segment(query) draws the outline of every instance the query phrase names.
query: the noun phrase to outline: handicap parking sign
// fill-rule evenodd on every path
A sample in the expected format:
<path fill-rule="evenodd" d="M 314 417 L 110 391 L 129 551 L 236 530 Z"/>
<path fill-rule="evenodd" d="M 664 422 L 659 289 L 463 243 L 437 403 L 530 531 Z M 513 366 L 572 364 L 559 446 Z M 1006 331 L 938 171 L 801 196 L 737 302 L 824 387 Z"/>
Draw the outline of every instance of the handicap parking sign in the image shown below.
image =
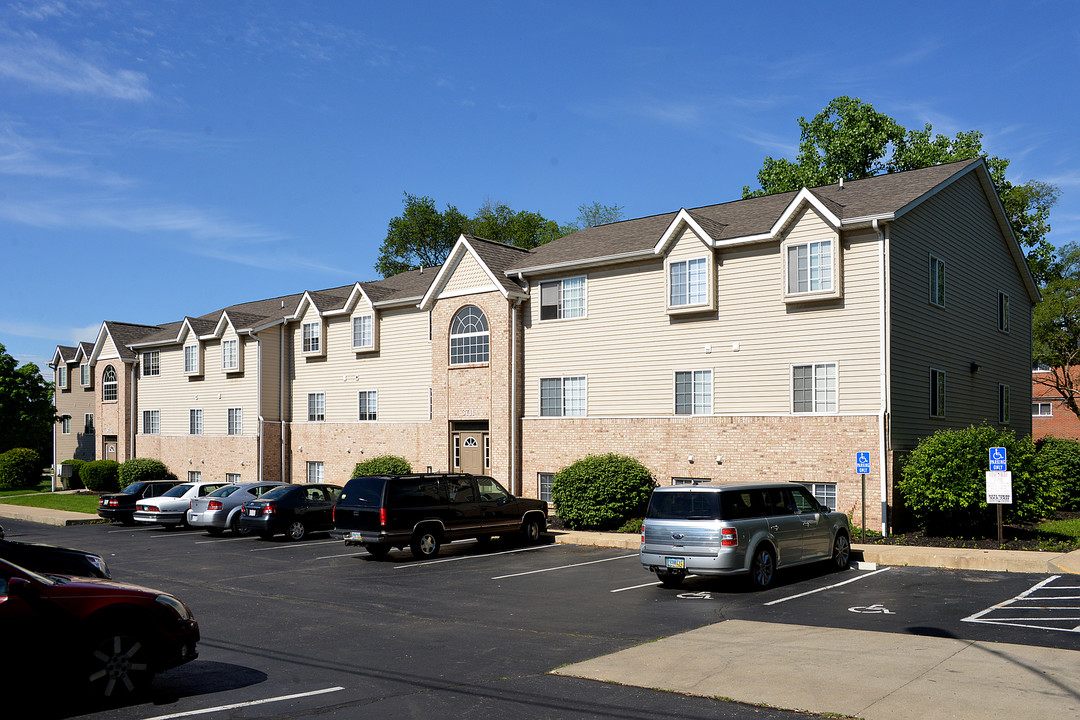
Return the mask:
<path fill-rule="evenodd" d="M 1002 472 L 1007 470 L 1007 452 L 1005 448 L 1001 447 L 993 447 L 989 449 L 989 458 L 990 470 L 994 472 Z"/>
<path fill-rule="evenodd" d="M 870 452 L 856 452 L 856 472 L 859 474 L 870 474 Z"/>

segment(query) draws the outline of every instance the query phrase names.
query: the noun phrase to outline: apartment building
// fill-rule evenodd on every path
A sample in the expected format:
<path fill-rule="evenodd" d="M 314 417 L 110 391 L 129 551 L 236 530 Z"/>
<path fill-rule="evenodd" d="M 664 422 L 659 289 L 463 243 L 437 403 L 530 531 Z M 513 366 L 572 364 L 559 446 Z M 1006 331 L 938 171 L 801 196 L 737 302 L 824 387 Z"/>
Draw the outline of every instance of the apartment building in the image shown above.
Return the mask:
<path fill-rule="evenodd" d="M 1010 406 L 1012 391 L 1024 393 L 1030 380 L 1031 306 L 1039 296 L 981 159 L 823 187 L 679 211 L 590 228 L 529 251 L 462 235 L 443 265 L 381 280 L 251 302 L 152 328 L 105 323 L 88 357 L 99 383 L 104 360 L 128 370 L 115 416 L 128 419 L 120 456 L 158 456 L 181 477 L 343 482 L 357 461 L 389 452 L 405 456 L 415 468 L 489 473 L 522 494 L 547 498 L 553 473 L 588 452 L 632 454 L 651 468 L 659 481 L 777 479 L 807 483 L 828 505 L 860 512 L 863 482 L 867 482 L 869 522 L 886 522 L 899 455 L 936 430 L 986 421 L 1030 434 L 1031 416 Z M 871 460 L 865 478 L 855 471 L 857 452 Z"/>

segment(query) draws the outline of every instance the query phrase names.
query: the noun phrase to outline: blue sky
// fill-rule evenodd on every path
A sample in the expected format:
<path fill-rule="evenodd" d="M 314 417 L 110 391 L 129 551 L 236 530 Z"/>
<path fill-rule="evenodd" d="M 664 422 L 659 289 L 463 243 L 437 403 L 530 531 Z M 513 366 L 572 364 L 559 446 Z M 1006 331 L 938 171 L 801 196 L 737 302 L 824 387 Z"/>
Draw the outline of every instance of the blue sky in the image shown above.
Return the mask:
<path fill-rule="evenodd" d="M 930 122 L 938 133 L 980 129 L 988 153 L 1012 159 L 1009 179 L 1052 181 L 1063 193 L 1051 219 L 1054 243 L 1080 242 L 1080 5 L 1074 2 L 838 3 L 612 2 L 314 2 L 24 0 L 0 5 L 0 341 L 21 362 L 48 363 L 56 345 L 94 339 L 102 319 L 155 324 L 203 314 L 234 303 L 373 279 L 377 250 L 407 191 L 471 213 L 490 199 L 568 223 L 582 203 L 620 204 L 629 218 L 737 199 L 767 155 L 795 157 L 799 116 L 812 117 L 837 95 L 857 96 L 911 128 Z"/>

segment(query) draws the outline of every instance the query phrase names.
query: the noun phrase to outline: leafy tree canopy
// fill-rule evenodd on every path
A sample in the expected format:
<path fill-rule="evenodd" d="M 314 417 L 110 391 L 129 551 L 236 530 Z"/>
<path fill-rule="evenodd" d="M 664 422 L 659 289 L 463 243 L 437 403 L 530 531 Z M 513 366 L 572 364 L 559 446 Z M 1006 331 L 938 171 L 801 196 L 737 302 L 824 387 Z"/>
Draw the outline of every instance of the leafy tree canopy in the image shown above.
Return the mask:
<path fill-rule="evenodd" d="M 1035 361 L 1050 367 L 1050 372 L 1033 374 L 1033 379 L 1039 384 L 1057 391 L 1070 411 L 1080 417 L 1080 377 L 1075 366 L 1080 365 L 1080 245 L 1073 243 L 1062 248 L 1060 258 L 1060 272 L 1042 287 L 1042 301 L 1035 305 L 1033 312 L 1033 351 Z"/>
<path fill-rule="evenodd" d="M 810 121 L 800 116 L 800 149 L 796 161 L 766 157 L 756 177 L 761 189 L 742 188 L 744 198 L 790 191 L 834 183 L 840 179 L 855 180 L 887 172 L 897 172 L 983 156 L 982 134 L 975 130 L 959 133 L 954 137 L 934 133 L 929 122 L 921 129 L 907 129 L 860 99 L 843 96 L 834 99 Z M 987 165 L 1014 233 L 1027 253 L 1029 267 L 1038 283 L 1042 284 L 1060 271 L 1053 246 L 1046 237 L 1050 231 L 1049 212 L 1061 193 L 1055 185 L 1035 180 L 1017 185 L 1005 178 L 1009 159 L 986 156 Z"/>
<path fill-rule="evenodd" d="M 441 212 L 431 197 L 404 193 L 404 212 L 391 220 L 374 269 L 385 278 L 412 269 L 437 266 L 443 263 L 460 235 L 467 234 L 523 248 L 533 248 L 586 227 L 623 219 L 623 208 L 617 205 L 606 206 L 596 202 L 579 206 L 579 215 L 575 222 L 563 225 L 534 212 L 513 210 L 510 206 L 488 199 L 471 218 L 450 204 Z"/>
<path fill-rule="evenodd" d="M 34 449 L 43 458 L 51 457 L 51 436 L 52 426 L 56 419 L 52 401 L 53 395 L 52 384 L 43 379 L 36 364 L 30 362 L 18 367 L 14 358 L 6 352 L 4 345 L 0 343 L 0 452 L 19 447 Z"/>

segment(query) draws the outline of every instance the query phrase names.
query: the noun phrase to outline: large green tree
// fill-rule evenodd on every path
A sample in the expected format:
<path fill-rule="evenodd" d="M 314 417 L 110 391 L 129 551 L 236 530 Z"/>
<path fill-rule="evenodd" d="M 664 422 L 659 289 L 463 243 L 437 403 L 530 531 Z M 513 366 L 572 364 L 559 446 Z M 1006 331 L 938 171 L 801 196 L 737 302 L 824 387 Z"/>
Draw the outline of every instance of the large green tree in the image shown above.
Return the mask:
<path fill-rule="evenodd" d="M 34 449 L 43 458 L 51 458 L 52 425 L 57 419 L 52 401 L 53 395 L 52 384 L 43 379 L 35 363 L 28 363 L 18 366 L 16 360 L 8 354 L 4 345 L 0 344 L 0 452 L 19 447 Z"/>
<path fill-rule="evenodd" d="M 1080 335 L 1080 245 L 1073 243 L 1062 248 L 1060 258 L 1060 271 L 1042 287 L 1042 301 L 1035 305 L 1033 312 L 1033 351 L 1035 362 L 1049 366 L 1049 372 L 1033 373 L 1034 382 L 1058 392 L 1065 406 L 1080 418 Z"/>
<path fill-rule="evenodd" d="M 975 130 L 959 133 L 954 137 L 934 133 L 929 122 L 922 129 L 906 129 L 891 117 L 875 110 L 872 105 L 855 98 L 841 96 L 833 100 L 811 120 L 799 117 L 800 145 L 796 160 L 766 157 L 757 175 L 759 190 L 744 186 L 743 198 L 765 195 L 834 183 L 840 179 L 855 180 L 886 172 L 898 172 L 987 155 L 982 146 L 982 134 Z M 1037 282 L 1042 284 L 1059 272 L 1053 246 L 1047 238 L 1050 229 L 1048 213 L 1060 195 L 1057 186 L 1036 180 L 1016 185 L 1006 178 L 1009 159 L 991 156 L 985 159 L 1011 226 L 1028 257 L 1029 266 Z"/>

